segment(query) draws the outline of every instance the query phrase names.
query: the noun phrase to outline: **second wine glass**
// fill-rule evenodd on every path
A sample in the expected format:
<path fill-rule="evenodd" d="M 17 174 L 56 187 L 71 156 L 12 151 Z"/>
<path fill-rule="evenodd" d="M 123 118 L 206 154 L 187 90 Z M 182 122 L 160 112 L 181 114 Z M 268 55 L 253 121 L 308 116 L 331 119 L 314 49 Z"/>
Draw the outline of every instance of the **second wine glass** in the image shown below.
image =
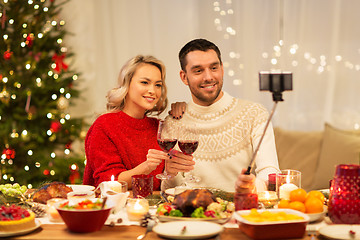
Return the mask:
<path fill-rule="evenodd" d="M 176 137 L 177 133 L 175 128 L 169 125 L 169 123 L 163 120 L 160 120 L 159 123 L 157 134 L 157 141 L 161 149 L 165 152 L 169 154 L 171 154 L 169 152 L 174 148 L 177 142 L 177 138 Z M 167 175 L 166 168 L 165 166 L 164 172 L 156 175 L 157 178 L 162 180 L 166 180 L 171 178 L 172 176 L 168 174 Z"/>
<path fill-rule="evenodd" d="M 182 126 L 181 129 L 181 134 L 179 130 L 178 145 L 179 147 L 182 152 L 187 155 L 190 155 L 194 153 L 198 147 L 199 143 L 199 132 L 197 128 L 196 124 L 189 124 L 191 125 Z M 200 177 L 194 176 L 191 172 L 187 175 L 186 180 L 188 182 L 198 182 L 201 180 Z"/>

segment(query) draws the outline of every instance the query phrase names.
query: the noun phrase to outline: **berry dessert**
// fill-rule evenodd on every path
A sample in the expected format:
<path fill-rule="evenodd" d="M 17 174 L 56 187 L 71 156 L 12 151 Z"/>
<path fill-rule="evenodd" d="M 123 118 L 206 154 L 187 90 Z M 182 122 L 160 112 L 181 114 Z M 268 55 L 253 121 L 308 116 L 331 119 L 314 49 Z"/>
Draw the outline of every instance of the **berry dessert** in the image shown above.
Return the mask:
<path fill-rule="evenodd" d="M 13 232 L 25 230 L 30 229 L 36 226 L 35 221 L 35 215 L 33 212 L 20 207 L 13 204 L 14 205 L 8 206 L 4 206 L 4 205 L 0 207 L 0 231 L 3 232 Z"/>

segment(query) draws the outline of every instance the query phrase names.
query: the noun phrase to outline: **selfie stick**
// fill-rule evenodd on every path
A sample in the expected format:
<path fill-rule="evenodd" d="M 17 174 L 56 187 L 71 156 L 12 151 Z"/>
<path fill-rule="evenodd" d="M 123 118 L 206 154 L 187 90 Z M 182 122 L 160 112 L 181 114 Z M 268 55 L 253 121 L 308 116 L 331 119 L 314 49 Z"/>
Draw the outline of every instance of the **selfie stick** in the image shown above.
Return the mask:
<path fill-rule="evenodd" d="M 284 101 L 282 97 L 282 92 L 285 90 L 292 90 L 292 74 L 286 73 L 288 74 L 278 74 L 264 73 L 260 73 L 260 90 L 268 90 L 272 92 L 273 93 L 273 97 L 274 105 L 267 121 L 262 135 L 261 136 L 260 140 L 253 154 L 252 158 L 248 167 L 245 173 L 243 174 L 250 175 L 251 171 L 254 166 L 256 157 L 268 127 L 275 111 L 278 101 Z"/>

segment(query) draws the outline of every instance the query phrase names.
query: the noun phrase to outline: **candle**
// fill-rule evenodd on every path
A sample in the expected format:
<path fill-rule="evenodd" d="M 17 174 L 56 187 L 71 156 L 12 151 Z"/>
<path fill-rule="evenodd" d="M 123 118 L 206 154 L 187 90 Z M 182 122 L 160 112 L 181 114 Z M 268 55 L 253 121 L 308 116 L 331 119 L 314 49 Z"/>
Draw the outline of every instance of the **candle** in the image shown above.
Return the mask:
<path fill-rule="evenodd" d="M 46 211 L 48 219 L 52 222 L 61 222 L 62 220 L 62 219 L 56 208 L 56 205 L 60 202 L 64 201 L 64 199 L 58 198 L 54 198 L 47 201 Z"/>
<path fill-rule="evenodd" d="M 274 207 L 277 203 L 278 202 L 278 198 L 276 192 L 274 191 L 265 191 L 263 192 L 259 192 L 258 195 L 258 201 L 263 204 L 264 207 L 266 208 L 270 208 Z"/>
<path fill-rule="evenodd" d="M 118 181 L 114 181 L 114 175 L 111 176 L 111 181 L 107 182 L 108 188 L 113 191 L 118 193 L 122 192 L 122 186 Z"/>
<path fill-rule="evenodd" d="M 128 199 L 128 202 L 126 208 L 128 217 L 130 221 L 137 221 L 142 219 L 145 214 L 149 211 L 149 204 L 147 200 L 146 199 L 142 199 L 138 198 L 140 199 Z"/>
<path fill-rule="evenodd" d="M 296 189 L 298 189 L 298 188 L 295 184 L 291 183 L 286 183 L 282 185 L 279 188 L 279 195 L 280 199 L 282 199 L 289 200 L 290 198 L 290 192 Z"/>

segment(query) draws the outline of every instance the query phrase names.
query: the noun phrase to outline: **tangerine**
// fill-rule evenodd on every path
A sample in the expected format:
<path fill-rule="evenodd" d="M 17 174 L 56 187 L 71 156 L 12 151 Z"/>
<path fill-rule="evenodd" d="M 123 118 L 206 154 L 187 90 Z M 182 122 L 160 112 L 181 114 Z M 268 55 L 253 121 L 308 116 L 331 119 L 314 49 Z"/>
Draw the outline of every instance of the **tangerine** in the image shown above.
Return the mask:
<path fill-rule="evenodd" d="M 299 201 L 293 201 L 289 203 L 289 208 L 292 209 L 305 213 L 306 209 L 304 203 Z"/>
<path fill-rule="evenodd" d="M 278 204 L 278 208 L 289 208 L 289 201 L 285 199 L 281 199 L 279 203 Z"/>
<path fill-rule="evenodd" d="M 307 193 L 309 194 L 307 194 L 306 199 L 307 199 L 311 197 L 316 197 L 320 199 L 323 204 L 325 201 L 325 197 L 323 193 L 319 191 L 315 190 L 313 190 Z"/>
<path fill-rule="evenodd" d="M 301 203 L 305 202 L 307 194 L 307 193 L 304 189 L 300 188 L 294 190 L 293 189 L 290 193 L 289 197 L 291 202 L 296 201 L 303 202 Z"/>
<path fill-rule="evenodd" d="M 306 213 L 319 213 L 323 211 L 323 203 L 320 199 L 316 197 L 311 196 L 305 201 L 305 205 Z"/>

